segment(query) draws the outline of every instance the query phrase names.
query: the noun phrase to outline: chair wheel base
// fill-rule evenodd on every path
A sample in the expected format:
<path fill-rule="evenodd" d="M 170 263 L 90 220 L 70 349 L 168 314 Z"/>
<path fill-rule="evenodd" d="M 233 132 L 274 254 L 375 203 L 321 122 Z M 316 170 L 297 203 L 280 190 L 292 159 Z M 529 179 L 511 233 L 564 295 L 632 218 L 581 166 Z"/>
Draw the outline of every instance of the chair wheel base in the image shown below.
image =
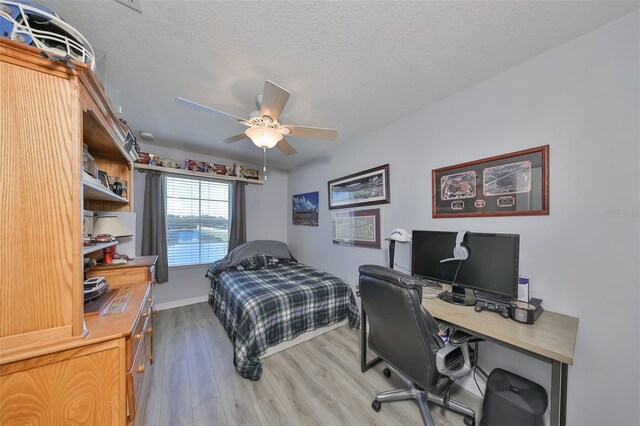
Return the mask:
<path fill-rule="evenodd" d="M 471 417 L 473 416 L 466 415 L 463 420 L 465 425 L 468 426 L 475 426 L 475 417 Z"/>
<path fill-rule="evenodd" d="M 377 400 L 374 400 L 371 405 L 372 409 L 377 412 L 380 412 L 381 408 L 381 402 Z"/>
<path fill-rule="evenodd" d="M 385 368 L 383 371 L 384 376 L 388 378 L 390 377 L 391 373 L 391 372 L 389 368 Z"/>

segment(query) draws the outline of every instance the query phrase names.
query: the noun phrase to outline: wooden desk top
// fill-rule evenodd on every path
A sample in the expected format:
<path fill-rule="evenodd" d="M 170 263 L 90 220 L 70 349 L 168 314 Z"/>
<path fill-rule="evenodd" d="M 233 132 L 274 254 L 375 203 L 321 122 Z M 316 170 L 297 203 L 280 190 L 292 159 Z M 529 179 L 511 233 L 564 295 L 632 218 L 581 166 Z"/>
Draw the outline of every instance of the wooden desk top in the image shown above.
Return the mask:
<path fill-rule="evenodd" d="M 87 331 L 86 335 L 75 336 L 46 344 L 26 348 L 22 347 L 5 349 L 0 352 L 0 375 L 6 374 L 16 368 L 8 364 L 26 359 L 77 348 L 118 338 L 129 336 L 132 332 L 137 318 L 144 306 L 144 302 L 149 290 L 149 282 L 132 285 L 127 285 L 117 291 L 123 291 L 131 287 L 131 296 L 123 312 L 109 315 L 91 317 L 85 319 Z"/>
<path fill-rule="evenodd" d="M 544 311 L 533 325 L 522 324 L 502 317 L 497 313 L 488 311 L 476 312 L 473 306 L 466 306 L 456 305 L 437 299 L 431 299 L 423 298 L 422 303 L 434 318 L 451 324 L 469 332 L 479 334 L 501 342 L 506 343 L 572 366 L 578 325 L 578 318 L 552 312 Z"/>
<path fill-rule="evenodd" d="M 88 330 L 87 340 L 99 340 L 110 339 L 129 336 L 132 332 L 137 318 L 144 307 L 144 299 L 147 297 L 149 289 L 148 282 L 134 285 L 126 285 L 117 289 L 118 293 L 123 293 L 130 289 L 130 296 L 123 311 L 108 315 L 99 315 L 85 318 L 86 326 Z"/>

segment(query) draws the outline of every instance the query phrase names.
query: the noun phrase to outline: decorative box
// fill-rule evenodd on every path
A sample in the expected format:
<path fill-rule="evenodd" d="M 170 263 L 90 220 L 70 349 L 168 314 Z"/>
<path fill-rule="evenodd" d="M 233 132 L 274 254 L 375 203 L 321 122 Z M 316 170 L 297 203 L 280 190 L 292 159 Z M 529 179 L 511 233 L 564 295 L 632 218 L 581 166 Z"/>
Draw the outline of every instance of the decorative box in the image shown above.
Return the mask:
<path fill-rule="evenodd" d="M 149 164 L 150 158 L 150 157 L 149 153 L 145 152 L 139 152 L 138 155 L 139 159 L 135 161 L 136 163 Z"/>
<path fill-rule="evenodd" d="M 187 159 L 185 159 L 185 169 L 193 171 L 204 172 L 209 172 L 210 167 L 208 162 L 198 161 Z"/>
<path fill-rule="evenodd" d="M 225 165 L 210 163 L 210 168 L 212 172 L 218 174 L 222 175 L 226 175 L 227 173 L 227 166 Z"/>
<path fill-rule="evenodd" d="M 248 169 L 242 168 L 240 172 L 241 177 L 243 177 L 248 179 L 259 180 L 259 172 L 256 170 L 252 169 Z"/>

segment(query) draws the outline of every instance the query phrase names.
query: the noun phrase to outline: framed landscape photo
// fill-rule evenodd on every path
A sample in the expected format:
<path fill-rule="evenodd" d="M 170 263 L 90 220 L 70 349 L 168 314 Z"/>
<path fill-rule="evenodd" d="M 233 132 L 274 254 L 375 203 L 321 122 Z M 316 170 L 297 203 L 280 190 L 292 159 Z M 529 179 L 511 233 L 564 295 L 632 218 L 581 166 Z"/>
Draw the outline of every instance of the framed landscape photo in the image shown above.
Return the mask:
<path fill-rule="evenodd" d="M 316 191 L 292 196 L 292 224 L 295 225 L 314 226 L 318 226 L 319 196 L 319 192 Z"/>
<path fill-rule="evenodd" d="M 432 170 L 432 218 L 486 216 L 543 215 L 549 215 L 549 145 L 538 147 L 483 159 Z"/>
<path fill-rule="evenodd" d="M 334 244 L 374 248 L 381 249 L 380 226 L 380 209 L 368 209 L 343 212 L 334 212 L 332 215 L 332 235 Z"/>
<path fill-rule="evenodd" d="M 389 170 L 389 164 L 377 167 L 329 181 L 328 184 L 329 209 L 336 209 L 361 206 L 390 203 Z"/>

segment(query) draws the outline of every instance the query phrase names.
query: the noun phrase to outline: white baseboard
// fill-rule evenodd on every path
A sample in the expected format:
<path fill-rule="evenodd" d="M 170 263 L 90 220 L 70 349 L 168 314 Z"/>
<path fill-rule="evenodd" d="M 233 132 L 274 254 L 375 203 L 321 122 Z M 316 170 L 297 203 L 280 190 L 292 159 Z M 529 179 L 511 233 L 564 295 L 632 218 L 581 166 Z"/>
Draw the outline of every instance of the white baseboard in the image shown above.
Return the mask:
<path fill-rule="evenodd" d="M 190 298 L 155 304 L 155 308 L 160 311 L 188 305 L 204 302 L 208 302 L 208 295 L 204 295 L 206 296 L 201 296 Z"/>

